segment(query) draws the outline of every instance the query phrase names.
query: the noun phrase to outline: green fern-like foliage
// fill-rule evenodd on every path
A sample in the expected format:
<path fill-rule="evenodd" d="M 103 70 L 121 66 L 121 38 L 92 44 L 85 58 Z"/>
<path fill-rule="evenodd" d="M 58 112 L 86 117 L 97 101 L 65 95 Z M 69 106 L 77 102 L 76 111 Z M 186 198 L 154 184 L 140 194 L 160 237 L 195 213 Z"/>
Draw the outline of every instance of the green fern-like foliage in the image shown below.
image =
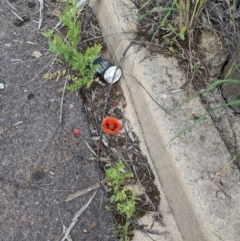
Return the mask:
<path fill-rule="evenodd" d="M 66 28 L 67 32 L 65 37 L 64 37 L 58 33 L 51 30 L 47 31 L 41 34 L 48 38 L 48 42 L 50 51 L 61 56 L 58 60 L 62 63 L 69 64 L 77 77 L 78 77 L 78 80 L 66 87 L 69 90 L 76 91 L 83 87 L 90 87 L 95 72 L 98 66 L 91 64 L 94 60 L 99 54 L 101 50 L 101 45 L 95 45 L 86 49 L 85 53 L 80 53 L 77 48 L 78 44 L 81 40 L 80 35 L 81 24 L 79 20 L 77 20 L 77 14 L 79 10 L 76 8 L 77 0 L 72 0 L 72 3 L 67 4 L 64 9 L 62 13 L 59 17 L 62 22 Z"/>

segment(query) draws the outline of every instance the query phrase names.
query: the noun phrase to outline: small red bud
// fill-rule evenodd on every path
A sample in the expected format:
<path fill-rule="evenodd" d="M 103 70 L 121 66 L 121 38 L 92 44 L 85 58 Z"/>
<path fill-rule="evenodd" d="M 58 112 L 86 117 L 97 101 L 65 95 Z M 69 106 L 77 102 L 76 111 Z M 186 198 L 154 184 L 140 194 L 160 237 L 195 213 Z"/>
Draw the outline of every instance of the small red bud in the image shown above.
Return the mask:
<path fill-rule="evenodd" d="M 80 134 L 80 130 L 77 128 L 75 128 L 74 131 L 74 135 L 77 136 Z"/>

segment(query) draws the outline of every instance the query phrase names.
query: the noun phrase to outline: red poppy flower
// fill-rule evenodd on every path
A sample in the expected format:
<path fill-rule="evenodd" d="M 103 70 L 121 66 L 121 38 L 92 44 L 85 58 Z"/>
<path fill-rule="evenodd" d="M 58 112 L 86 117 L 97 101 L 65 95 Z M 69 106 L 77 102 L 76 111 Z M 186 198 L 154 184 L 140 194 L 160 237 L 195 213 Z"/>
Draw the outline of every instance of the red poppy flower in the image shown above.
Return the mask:
<path fill-rule="evenodd" d="M 103 125 L 102 128 L 105 133 L 112 135 L 114 135 L 118 133 L 121 127 L 121 125 L 116 118 L 112 117 L 105 117 L 103 121 Z"/>

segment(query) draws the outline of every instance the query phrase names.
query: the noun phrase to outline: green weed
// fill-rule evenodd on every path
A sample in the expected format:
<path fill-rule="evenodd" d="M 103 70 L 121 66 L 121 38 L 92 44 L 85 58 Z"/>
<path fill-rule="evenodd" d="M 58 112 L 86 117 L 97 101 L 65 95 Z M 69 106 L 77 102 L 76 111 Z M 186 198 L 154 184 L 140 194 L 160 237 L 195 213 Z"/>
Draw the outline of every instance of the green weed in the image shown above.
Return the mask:
<path fill-rule="evenodd" d="M 111 167 L 106 170 L 106 176 L 109 180 L 108 185 L 108 192 L 111 193 L 110 202 L 113 206 L 114 205 L 118 212 L 126 217 L 126 223 L 123 225 L 119 225 L 117 229 L 117 235 L 121 236 L 122 240 L 130 240 L 129 237 L 132 234 L 129 228 L 130 223 L 129 220 L 134 214 L 136 210 L 135 208 L 136 202 L 136 193 L 132 190 L 130 186 L 123 186 L 124 182 L 129 179 L 133 178 L 133 174 L 126 171 L 125 168 L 124 163 L 120 159 L 117 164 L 115 166 Z M 106 208 L 109 209 L 108 205 Z"/>
<path fill-rule="evenodd" d="M 109 180 L 108 186 L 109 185 L 108 191 L 113 193 L 112 194 L 111 198 L 110 196 L 110 201 L 111 203 L 115 203 L 118 211 L 122 214 L 126 215 L 127 219 L 134 215 L 135 209 L 135 205 L 136 193 L 132 192 L 130 187 L 128 186 L 122 187 L 123 184 L 125 180 L 133 178 L 133 174 L 131 173 L 126 172 L 125 167 L 121 159 L 114 167 L 107 168 L 106 172 L 106 176 Z M 130 193 L 130 195 L 127 194 Z"/>
<path fill-rule="evenodd" d="M 212 232 L 219 240 L 220 241 L 224 241 L 221 237 L 221 236 L 216 233 L 217 232 L 212 231 Z"/>
<path fill-rule="evenodd" d="M 194 1 L 188 0 L 174 0 L 169 3 L 171 5 L 163 7 L 156 6 L 152 7 L 150 1 L 146 1 L 140 8 L 138 11 L 137 18 L 138 22 L 139 20 L 152 18 L 157 13 L 162 13 L 161 15 L 163 16 L 161 20 L 157 25 L 156 29 L 152 36 L 151 43 L 155 38 L 159 31 L 161 29 L 178 37 L 183 41 L 185 40 L 187 35 L 188 31 L 191 32 L 194 24 L 194 19 L 200 14 L 203 7 L 206 1 L 207 0 L 198 0 Z M 177 21 L 173 21 L 173 17 L 177 19 Z M 172 19 L 168 18 L 172 17 Z"/>
<path fill-rule="evenodd" d="M 65 6 L 63 11 L 61 14 L 57 15 L 64 25 L 66 29 L 66 35 L 65 37 L 56 31 L 49 30 L 41 34 L 47 38 L 50 50 L 52 52 L 59 55 L 58 61 L 64 64 L 68 64 L 75 73 L 74 74 L 77 78 L 77 80 L 71 83 L 67 88 L 69 90 L 75 91 L 80 89 L 82 87 L 88 87 L 91 85 L 94 73 L 98 67 L 92 63 L 94 59 L 98 56 L 101 50 L 101 45 L 95 45 L 92 47 L 88 47 L 84 53 L 80 53 L 78 50 L 78 44 L 81 40 L 80 34 L 81 30 L 81 24 L 77 17 L 79 10 L 76 6 L 78 0 L 73 0 Z"/>
<path fill-rule="evenodd" d="M 130 238 L 130 236 L 133 234 L 131 230 L 130 232 L 130 222 L 127 221 L 122 227 L 122 225 L 118 226 L 117 231 L 117 235 L 121 237 L 120 238 L 119 241 L 128 241 L 132 240 Z"/>
<path fill-rule="evenodd" d="M 215 174 L 213 179 L 215 180 L 217 176 L 224 172 L 227 168 L 231 168 L 230 167 L 234 162 L 240 154 L 240 149 L 235 156 L 224 166 L 225 167 L 221 169 L 223 170 L 221 170 Z"/>

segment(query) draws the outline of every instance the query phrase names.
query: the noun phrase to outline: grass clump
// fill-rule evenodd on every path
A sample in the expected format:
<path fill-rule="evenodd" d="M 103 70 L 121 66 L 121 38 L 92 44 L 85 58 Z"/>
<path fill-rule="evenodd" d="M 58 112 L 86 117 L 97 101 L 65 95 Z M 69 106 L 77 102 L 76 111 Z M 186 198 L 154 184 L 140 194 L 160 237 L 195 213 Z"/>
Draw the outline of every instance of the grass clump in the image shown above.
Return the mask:
<path fill-rule="evenodd" d="M 117 234 L 122 238 L 119 240 L 130 240 L 130 235 L 131 237 L 132 233 L 130 230 L 130 219 L 134 214 L 136 210 L 135 208 L 136 202 L 136 194 L 132 189 L 130 186 L 124 186 L 124 182 L 129 179 L 133 178 L 133 174 L 126 171 L 125 168 L 124 163 L 120 159 L 117 164 L 115 166 L 111 167 L 106 170 L 106 176 L 108 179 L 108 191 L 111 195 L 110 199 L 110 203 L 114 206 L 119 213 L 124 216 L 126 221 L 124 225 L 119 225 L 117 229 Z M 111 208 L 107 207 L 105 208 L 109 209 Z"/>
<path fill-rule="evenodd" d="M 78 77 L 66 88 L 69 90 L 74 91 L 78 90 L 82 87 L 90 87 L 95 72 L 98 66 L 93 65 L 93 61 L 99 54 L 101 50 L 101 45 L 96 44 L 92 47 L 88 47 L 84 53 L 78 52 L 78 45 L 81 40 L 81 23 L 78 19 L 78 12 L 80 11 L 77 7 L 77 0 L 72 0 L 70 3 L 66 4 L 62 13 L 58 15 L 59 19 L 65 27 L 66 32 L 65 36 L 58 32 L 53 30 L 49 30 L 41 34 L 48 38 L 48 42 L 49 46 L 51 52 L 59 55 L 58 61 L 63 64 L 68 64 L 74 72 L 75 77 Z"/>
<path fill-rule="evenodd" d="M 153 4 L 152 1 L 145 1 L 141 6 L 138 11 L 137 17 L 137 21 L 155 19 L 159 16 L 161 16 L 161 20 L 156 23 L 155 29 L 152 35 L 150 43 L 154 41 L 160 30 L 166 34 L 162 37 L 164 41 L 167 36 L 173 35 L 177 37 L 183 41 L 186 39 L 187 33 L 193 29 L 194 21 L 201 12 L 207 0 L 198 0 L 194 1 L 186 0 L 173 0 L 164 5 L 164 3 L 161 4 L 165 6 L 160 6 L 160 1 L 157 1 Z"/>

